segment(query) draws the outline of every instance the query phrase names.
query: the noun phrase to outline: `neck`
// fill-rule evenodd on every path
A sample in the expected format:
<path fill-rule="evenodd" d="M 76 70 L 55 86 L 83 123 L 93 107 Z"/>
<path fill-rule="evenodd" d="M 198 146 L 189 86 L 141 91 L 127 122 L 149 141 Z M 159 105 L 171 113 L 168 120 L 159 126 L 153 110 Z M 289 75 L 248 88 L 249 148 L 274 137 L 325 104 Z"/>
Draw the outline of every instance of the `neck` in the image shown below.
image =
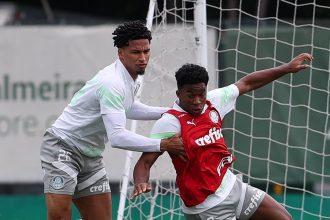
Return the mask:
<path fill-rule="evenodd" d="M 138 74 L 133 74 L 129 72 L 130 75 L 135 82 L 138 77 Z"/>

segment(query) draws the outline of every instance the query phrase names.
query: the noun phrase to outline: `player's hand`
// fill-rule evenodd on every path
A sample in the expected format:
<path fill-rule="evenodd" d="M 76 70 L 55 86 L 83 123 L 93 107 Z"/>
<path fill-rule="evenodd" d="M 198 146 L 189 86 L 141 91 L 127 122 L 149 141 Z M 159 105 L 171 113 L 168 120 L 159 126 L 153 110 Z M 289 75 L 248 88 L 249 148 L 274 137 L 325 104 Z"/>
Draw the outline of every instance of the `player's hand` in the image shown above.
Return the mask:
<path fill-rule="evenodd" d="M 134 189 L 133 194 L 132 193 L 131 199 L 133 199 L 142 194 L 142 193 L 146 193 L 151 191 L 151 185 L 148 183 L 139 183 L 134 185 Z"/>
<path fill-rule="evenodd" d="M 160 149 L 163 153 L 163 151 L 167 151 L 174 154 L 178 156 L 182 159 L 186 161 L 187 159 L 186 153 L 183 144 L 182 139 L 177 135 L 174 136 L 166 139 L 162 139 L 160 145 Z"/>
<path fill-rule="evenodd" d="M 312 61 L 313 57 L 311 54 L 307 53 L 303 53 L 301 54 L 300 54 L 293 59 L 287 64 L 288 72 L 294 73 L 300 71 L 300 70 L 308 68 L 309 66 L 309 65 L 303 62 L 308 61 L 308 62 Z"/>

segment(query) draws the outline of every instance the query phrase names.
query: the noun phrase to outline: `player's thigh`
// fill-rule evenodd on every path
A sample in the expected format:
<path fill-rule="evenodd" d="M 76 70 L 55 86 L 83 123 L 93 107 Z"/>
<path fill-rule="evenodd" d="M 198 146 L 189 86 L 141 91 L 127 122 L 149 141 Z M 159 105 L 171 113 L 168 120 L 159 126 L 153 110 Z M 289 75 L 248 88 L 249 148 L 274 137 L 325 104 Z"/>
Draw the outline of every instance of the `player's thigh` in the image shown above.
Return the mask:
<path fill-rule="evenodd" d="M 82 219 L 87 220 L 97 219 L 100 220 L 111 220 L 112 218 L 112 208 L 111 193 L 109 192 L 105 193 L 87 196 L 79 198 L 73 200 L 81 215 Z"/>
<path fill-rule="evenodd" d="M 102 157 L 94 158 L 89 158 L 85 157 L 84 160 L 84 166 L 81 172 L 78 176 L 78 182 L 75 193 L 73 197 L 73 201 L 79 211 L 81 215 L 82 219 L 87 220 L 110 220 L 112 215 L 111 208 L 111 191 L 109 183 L 109 179 L 106 173 L 103 162 Z"/>
<path fill-rule="evenodd" d="M 254 213 L 251 217 L 250 219 L 253 220 L 265 219 L 272 220 L 279 220 L 277 219 L 286 220 L 291 220 L 292 218 L 290 214 L 286 211 L 284 207 L 267 194 L 265 194 L 265 196 L 257 210 Z"/>
<path fill-rule="evenodd" d="M 48 212 L 48 220 L 55 220 L 59 219 L 64 220 L 69 220 L 71 219 L 72 211 L 72 196 L 68 195 L 54 194 L 50 193 L 46 193 L 45 195 L 47 208 Z"/>
<path fill-rule="evenodd" d="M 242 191 L 242 189 L 243 185 L 241 181 L 236 180 L 233 187 L 230 192 L 226 197 L 226 198 L 214 206 L 204 211 L 198 213 L 192 214 L 185 214 L 186 219 L 189 220 L 235 220 L 236 218 L 236 207 L 237 207 L 241 197 Z"/>
<path fill-rule="evenodd" d="M 79 150 L 66 144 L 59 138 L 50 132 L 47 131 L 44 136 L 44 140 L 42 144 L 40 153 L 41 159 L 41 165 L 44 172 L 43 180 L 44 184 L 44 193 L 48 193 L 62 195 L 73 195 L 77 184 L 77 176 L 82 168 L 81 169 L 81 164 L 83 164 L 83 160 L 82 156 L 79 151 Z"/>

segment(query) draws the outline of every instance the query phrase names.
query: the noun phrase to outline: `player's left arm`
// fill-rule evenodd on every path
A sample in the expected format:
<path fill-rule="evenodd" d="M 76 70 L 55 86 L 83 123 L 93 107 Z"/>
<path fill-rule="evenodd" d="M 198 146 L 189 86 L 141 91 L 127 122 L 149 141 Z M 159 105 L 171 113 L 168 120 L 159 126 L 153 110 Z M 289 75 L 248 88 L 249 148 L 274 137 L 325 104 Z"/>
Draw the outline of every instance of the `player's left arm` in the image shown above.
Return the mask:
<path fill-rule="evenodd" d="M 303 53 L 293 58 L 290 62 L 274 68 L 257 71 L 250 74 L 242 78 L 235 83 L 239 90 L 239 95 L 242 95 L 265 85 L 277 79 L 286 74 L 290 73 L 294 73 L 307 68 L 309 67 L 309 65 L 304 63 L 304 61 L 311 61 L 313 58 L 311 54 L 307 53 Z"/>
<path fill-rule="evenodd" d="M 170 109 L 167 107 L 158 107 L 146 105 L 138 101 L 134 101 L 134 102 L 129 110 L 128 112 L 127 110 L 126 116 L 128 119 L 139 120 L 156 120 L 160 118 L 162 114 L 168 110 Z"/>
<path fill-rule="evenodd" d="M 219 88 L 212 90 L 207 93 L 207 98 L 218 111 L 220 113 L 220 117 L 223 119 L 225 115 L 231 111 L 235 108 L 236 100 L 239 95 L 239 92 L 237 87 L 233 84 L 230 85 L 225 87 Z"/>

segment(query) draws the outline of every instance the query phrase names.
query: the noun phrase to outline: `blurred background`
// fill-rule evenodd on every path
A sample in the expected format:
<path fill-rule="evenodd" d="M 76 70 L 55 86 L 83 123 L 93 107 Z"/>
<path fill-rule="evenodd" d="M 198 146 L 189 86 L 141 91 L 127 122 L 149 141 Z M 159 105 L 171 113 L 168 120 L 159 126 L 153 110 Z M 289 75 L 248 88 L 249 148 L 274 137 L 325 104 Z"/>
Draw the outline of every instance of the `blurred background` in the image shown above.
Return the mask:
<path fill-rule="evenodd" d="M 42 179 L 39 157 L 39 148 L 43 132 L 61 112 L 75 92 L 100 69 L 112 63 L 117 58 L 117 50 L 113 47 L 112 34 L 115 27 L 125 21 L 138 19 L 145 21 L 150 1 L 144 0 L 134 1 L 126 0 L 17 0 L 15 1 L 0 1 L 0 192 L 0 219 L 46 219 L 46 208 L 44 202 Z M 230 0 L 226 1 L 208 0 L 207 3 L 214 6 L 207 9 L 208 25 L 219 26 L 219 6 L 227 9 L 221 15 L 221 28 L 237 27 L 239 25 L 255 26 L 255 19 L 250 16 L 242 16 L 238 19 L 238 11 L 229 9 L 238 7 L 248 15 L 258 15 L 260 19 L 273 17 L 297 24 L 313 24 L 329 29 L 330 25 L 329 0 L 300 0 L 299 4 L 309 3 L 313 2 L 325 6 L 312 11 L 310 7 L 295 7 L 285 2 L 293 3 L 298 2 L 293 0 L 279 2 L 275 0 Z M 107 171 L 110 177 L 113 196 L 113 211 L 115 216 L 119 201 L 119 191 L 125 159 L 125 151 L 113 149 L 108 147 L 104 155 Z M 229 53 L 223 53 L 218 65 L 224 74 L 213 80 L 213 87 L 222 86 L 235 80 L 233 70 L 226 70 L 226 65 L 230 66 L 230 60 L 236 59 Z M 328 69 L 329 31 L 320 31 L 315 44 L 319 43 L 328 48 L 326 52 L 319 51 L 319 57 L 323 57 L 325 61 L 319 65 Z M 218 43 L 223 48 L 237 43 L 235 33 L 228 32 L 226 45 Z M 248 58 L 242 58 L 241 66 L 247 70 L 255 69 L 254 61 L 249 62 Z M 248 50 L 253 43 L 248 39 L 241 39 L 240 51 Z M 250 157 L 240 159 L 241 163 L 237 165 L 244 169 Z M 158 45 L 156 38 L 152 41 L 153 48 L 166 48 L 166 44 Z M 312 188 L 307 181 L 296 183 L 295 188 L 305 184 L 304 189 Z M 259 25 L 273 25 L 273 21 L 264 19 Z M 238 107 L 238 111 L 250 105 L 248 100 Z M 186 10 L 187 21 L 193 17 L 193 12 Z M 228 131 L 228 140 L 235 145 L 233 135 Z M 281 55 L 284 62 L 291 58 L 285 52 Z M 297 31 L 298 39 L 304 39 L 304 32 Z M 175 5 L 177 1 L 173 0 L 167 3 L 169 7 Z M 236 122 L 230 117 L 228 127 L 232 126 Z M 274 190 L 283 191 L 282 187 L 275 184 Z M 73 219 L 79 219 L 78 212 L 74 210 Z M 137 132 L 147 136 L 148 130 L 142 130 Z M 329 113 L 328 105 L 319 107 Z M 237 126 L 246 130 L 244 122 Z M 159 104 L 168 106 L 172 102 L 163 102 Z M 256 164 L 256 171 L 264 166 Z M 290 41 L 290 36 L 284 36 L 285 41 Z M 256 133 L 262 133 L 263 124 Z M 248 134 L 243 141 L 250 142 Z M 260 106 L 267 106 L 267 104 L 260 102 Z M 188 7 L 194 3 L 187 1 Z M 176 97 L 171 93 L 171 101 Z M 178 66 L 172 66 L 173 72 Z M 318 121 L 326 121 L 321 118 L 317 118 Z M 286 94 L 286 89 L 279 96 Z M 158 0 L 160 7 L 163 1 Z M 310 159 L 316 163 L 318 159 Z M 172 18 L 168 16 L 169 24 Z M 288 50 L 282 48 L 279 52 Z M 303 95 L 303 90 L 297 92 Z M 261 188 L 266 185 L 260 183 Z M 268 34 L 267 30 L 261 33 Z M 239 152 L 245 151 L 237 148 Z M 253 146 L 259 146 L 257 142 Z"/>
<path fill-rule="evenodd" d="M 4 1 L 0 0 L 1 16 L 1 25 L 65 25 L 75 24 L 84 25 L 96 25 L 114 23 L 119 23 L 125 20 L 129 20 L 140 19 L 145 20 L 148 11 L 149 1 L 145 0 L 134 1 L 126 0 L 117 1 L 99 0 L 23 0 Z M 281 10 L 276 10 L 278 1 L 274 0 L 270 0 L 260 1 L 260 7 L 258 10 L 259 0 L 243 1 L 236 0 L 228 1 L 210 0 L 206 2 L 214 7 L 208 8 L 207 15 L 208 20 L 213 19 L 218 20 L 219 12 L 217 8 L 221 3 L 225 9 L 236 8 L 239 4 L 246 13 L 254 15 L 258 13 L 260 17 L 268 18 L 273 17 L 292 19 L 308 19 L 313 17 L 313 12 L 307 4 L 312 2 L 325 7 L 319 7 L 315 12 L 315 16 L 318 20 L 323 19 L 329 19 L 330 16 L 327 9 L 329 2 L 326 0 L 319 0 L 315 1 L 307 0 L 301 0 L 296 2 L 302 5 L 306 2 L 306 7 L 300 7 L 294 12 L 294 7 L 291 3 L 295 4 L 295 1 L 291 0 L 281 3 Z M 227 11 L 223 14 L 223 19 L 237 21 L 237 11 L 233 10 Z M 170 0 L 167 2 L 168 8 L 180 1 Z M 164 1 L 158 0 L 159 6 Z M 249 23 L 249 18 L 244 21 Z M 191 11 L 190 16 L 193 16 Z"/>

